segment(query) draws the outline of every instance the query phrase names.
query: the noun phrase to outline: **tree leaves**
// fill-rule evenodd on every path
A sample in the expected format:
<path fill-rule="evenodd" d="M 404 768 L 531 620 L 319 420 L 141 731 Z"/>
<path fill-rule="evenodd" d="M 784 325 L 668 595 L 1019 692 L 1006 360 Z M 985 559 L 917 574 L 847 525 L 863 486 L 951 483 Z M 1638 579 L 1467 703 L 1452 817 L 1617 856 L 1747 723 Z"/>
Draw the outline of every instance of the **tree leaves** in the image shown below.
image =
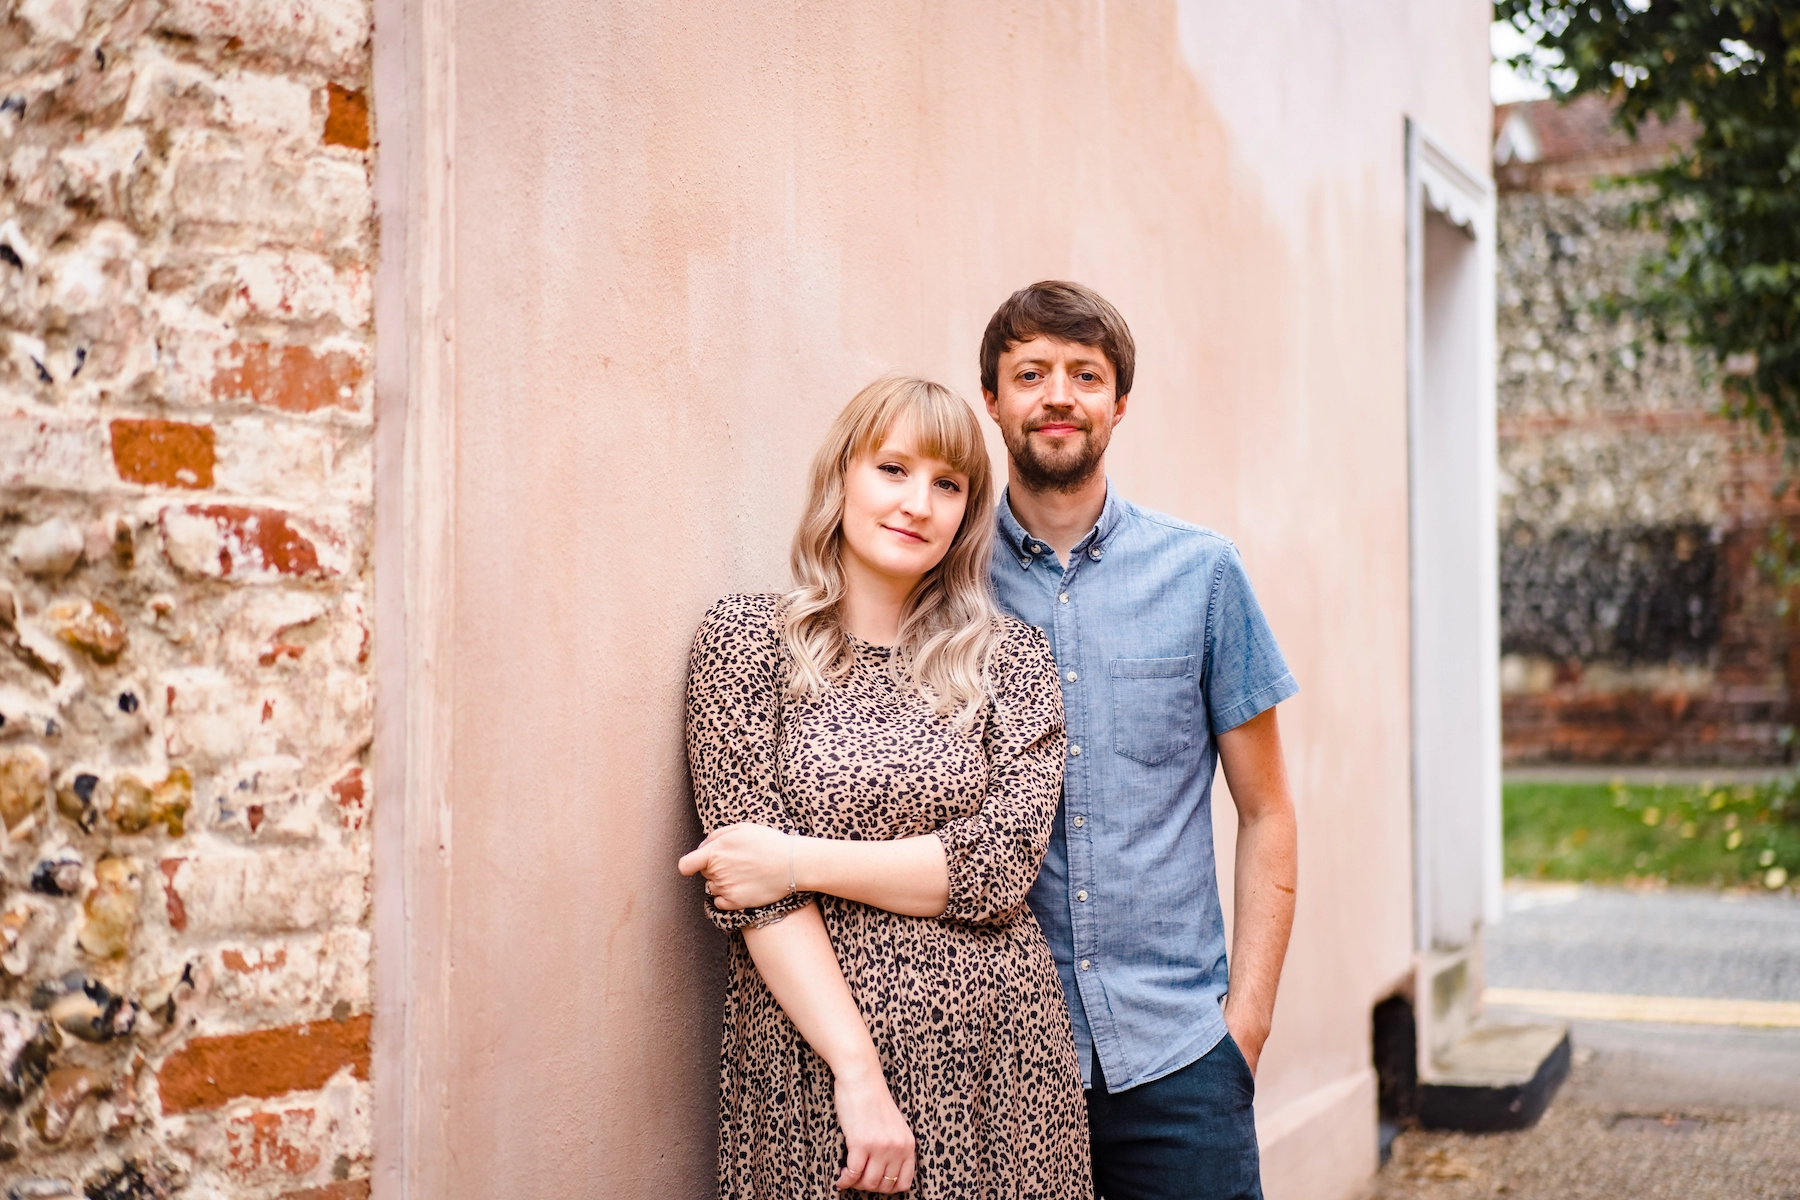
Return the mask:
<path fill-rule="evenodd" d="M 1620 301 L 1649 320 L 1658 336 L 1683 336 L 1719 371 L 1729 413 L 1788 436 L 1790 452 L 1800 443 L 1800 5 L 1784 0 L 1496 0 L 1495 15 L 1536 38 L 1536 45 L 1512 59 L 1514 66 L 1542 78 L 1562 99 L 1591 91 L 1614 101 L 1616 122 L 1632 136 L 1649 117 L 1671 120 L 1685 108 L 1700 125 L 1696 141 L 1664 166 L 1632 178 L 1649 188 L 1633 208 L 1634 218 L 1666 235 L 1664 248 L 1643 262 L 1637 293 Z"/>

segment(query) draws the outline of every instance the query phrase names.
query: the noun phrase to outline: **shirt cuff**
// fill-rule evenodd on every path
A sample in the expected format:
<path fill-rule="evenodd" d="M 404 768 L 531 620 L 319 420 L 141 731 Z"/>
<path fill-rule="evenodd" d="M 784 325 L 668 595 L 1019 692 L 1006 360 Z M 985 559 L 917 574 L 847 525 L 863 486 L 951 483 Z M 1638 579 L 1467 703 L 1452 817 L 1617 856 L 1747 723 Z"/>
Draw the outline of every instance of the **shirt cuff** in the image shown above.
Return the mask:
<path fill-rule="evenodd" d="M 1300 688 L 1290 671 L 1253 694 L 1227 707 L 1212 712 L 1212 730 L 1215 735 L 1223 733 L 1235 728 L 1296 694 Z"/>

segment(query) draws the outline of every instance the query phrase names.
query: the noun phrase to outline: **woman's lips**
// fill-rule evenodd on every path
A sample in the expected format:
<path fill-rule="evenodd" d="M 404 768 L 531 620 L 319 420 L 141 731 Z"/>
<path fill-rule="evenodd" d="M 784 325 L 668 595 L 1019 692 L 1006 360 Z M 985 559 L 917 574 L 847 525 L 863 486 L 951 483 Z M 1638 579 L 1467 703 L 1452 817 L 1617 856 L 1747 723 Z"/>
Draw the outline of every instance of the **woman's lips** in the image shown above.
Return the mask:
<path fill-rule="evenodd" d="M 899 536 L 922 544 L 925 540 L 922 536 L 907 530 L 897 528 L 883 524 L 881 527 Z"/>

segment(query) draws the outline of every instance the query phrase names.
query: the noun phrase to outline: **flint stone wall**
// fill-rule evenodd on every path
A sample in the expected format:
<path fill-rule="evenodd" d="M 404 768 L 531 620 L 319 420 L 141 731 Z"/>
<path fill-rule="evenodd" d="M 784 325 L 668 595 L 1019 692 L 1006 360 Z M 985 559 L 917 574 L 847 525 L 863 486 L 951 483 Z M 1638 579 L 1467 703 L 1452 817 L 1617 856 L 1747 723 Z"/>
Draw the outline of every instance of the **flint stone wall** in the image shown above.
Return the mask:
<path fill-rule="evenodd" d="M 1630 317 L 1610 315 L 1602 302 L 1617 289 L 1631 289 L 1637 263 L 1657 235 L 1631 226 L 1627 190 L 1601 188 L 1571 192 L 1502 192 L 1498 214 L 1498 368 L 1504 728 L 1508 761 L 1767 763 L 1787 758 L 1792 720 L 1788 630 L 1776 613 L 1776 598 L 1754 563 L 1772 524 L 1790 509 L 1773 495 L 1779 459 L 1751 430 L 1720 415 L 1721 393 L 1682 344 L 1659 344 Z"/>
<path fill-rule="evenodd" d="M 363 0 L 13 0 L 0 42 L 0 806 L 0 1174 L 15 1195 L 352 1198 L 367 1195 L 370 1152 L 370 642 L 372 204 L 368 96 L 371 11 Z"/>

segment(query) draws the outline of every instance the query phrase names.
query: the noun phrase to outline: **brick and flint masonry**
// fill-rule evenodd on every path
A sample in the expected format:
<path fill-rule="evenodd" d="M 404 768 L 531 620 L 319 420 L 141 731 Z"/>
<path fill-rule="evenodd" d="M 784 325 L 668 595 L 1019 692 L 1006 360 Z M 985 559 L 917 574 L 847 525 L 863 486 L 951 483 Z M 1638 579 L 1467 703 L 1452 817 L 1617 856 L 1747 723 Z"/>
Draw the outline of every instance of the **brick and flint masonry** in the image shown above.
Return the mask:
<path fill-rule="evenodd" d="M 370 1164 L 370 643 L 372 214 L 368 4 L 340 0 L 19 0 L 0 34 L 0 148 L 5 170 L 0 222 L 0 818 L 0 1177 L 33 1195 L 344 1200 L 367 1195 Z"/>

